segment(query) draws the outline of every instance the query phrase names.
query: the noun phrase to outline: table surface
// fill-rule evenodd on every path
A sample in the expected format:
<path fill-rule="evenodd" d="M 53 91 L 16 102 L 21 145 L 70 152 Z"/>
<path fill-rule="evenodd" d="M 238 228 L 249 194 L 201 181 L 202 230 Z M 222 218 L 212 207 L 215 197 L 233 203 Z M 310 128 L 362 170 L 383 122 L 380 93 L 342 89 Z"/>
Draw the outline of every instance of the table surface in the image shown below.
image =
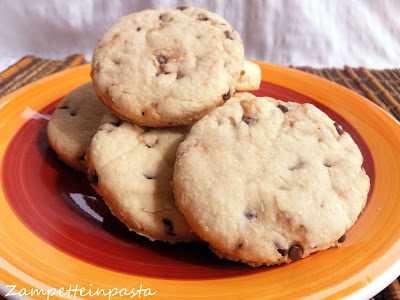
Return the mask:
<path fill-rule="evenodd" d="M 365 97 L 379 106 L 399 121 L 400 121 L 400 69 L 371 70 L 363 67 L 353 68 L 346 66 L 342 69 L 332 68 L 326 68 L 318 69 L 307 67 L 292 67 L 324 78 L 339 84 Z M 32 55 L 25 56 L 16 63 L 0 73 L 0 98 L 20 88 L 21 87 L 48 75 L 82 64 L 86 62 L 83 54 L 75 54 L 69 56 L 62 60 L 55 60 L 38 58 Z M 400 300 L 400 285 L 397 279 L 372 299 L 381 299 Z M 0 294 L 0 300 L 4 298 Z"/>

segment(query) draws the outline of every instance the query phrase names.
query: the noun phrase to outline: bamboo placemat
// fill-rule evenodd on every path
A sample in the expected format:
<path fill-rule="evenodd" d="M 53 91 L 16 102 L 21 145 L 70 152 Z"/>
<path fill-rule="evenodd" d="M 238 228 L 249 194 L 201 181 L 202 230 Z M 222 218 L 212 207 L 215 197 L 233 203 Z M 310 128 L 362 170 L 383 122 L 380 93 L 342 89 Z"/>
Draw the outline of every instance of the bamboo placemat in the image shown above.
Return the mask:
<path fill-rule="evenodd" d="M 13 65 L 8 68 L 0 74 L 0 98 L 16 90 L 21 87 L 39 79 L 68 68 L 70 68 L 84 63 L 85 54 L 76 54 L 67 57 L 62 60 L 55 60 L 38 58 L 32 55 L 26 56 Z"/>
<path fill-rule="evenodd" d="M 353 68 L 345 65 L 343 69 L 331 68 L 326 68 L 318 69 L 307 67 L 294 67 L 294 68 L 325 78 L 341 85 L 365 97 L 379 106 L 400 121 L 400 69 L 372 70 L 363 67 Z M 41 78 L 62 70 L 76 66 L 85 62 L 85 58 L 83 54 L 77 54 L 66 57 L 64 60 L 54 60 L 38 58 L 32 55 L 26 56 L 0 74 L 0 98 L 16 90 L 21 87 Z M 400 300 L 400 285 L 397 279 L 385 289 L 373 298 L 377 300 Z M 0 295 L 0 299 L 3 299 Z"/>
<path fill-rule="evenodd" d="M 363 96 L 373 102 L 392 115 L 398 120 L 400 120 L 400 69 L 372 70 L 363 67 L 353 68 L 344 65 L 344 69 L 329 68 L 315 69 L 308 67 L 295 67 L 298 69 L 327 79 L 335 82 Z"/>

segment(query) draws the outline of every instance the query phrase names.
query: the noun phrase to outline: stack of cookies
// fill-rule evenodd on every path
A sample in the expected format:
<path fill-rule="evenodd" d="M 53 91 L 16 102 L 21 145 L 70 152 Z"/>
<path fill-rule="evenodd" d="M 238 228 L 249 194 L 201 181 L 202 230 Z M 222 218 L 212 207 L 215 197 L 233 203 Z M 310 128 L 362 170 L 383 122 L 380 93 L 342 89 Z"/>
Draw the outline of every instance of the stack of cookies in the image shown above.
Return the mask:
<path fill-rule="evenodd" d="M 240 37 L 222 17 L 203 9 L 187 7 L 165 9 L 148 10 L 126 16 L 114 23 L 104 34 L 94 51 L 91 74 L 93 82 L 84 85 L 66 96 L 59 104 L 48 125 L 49 140 L 61 159 L 78 171 L 86 172 L 93 187 L 103 198 L 113 214 L 131 230 L 151 239 L 174 243 L 204 240 L 219 257 L 246 263 L 253 266 L 279 264 L 296 260 L 343 242 L 345 233 L 354 223 L 365 205 L 369 188 L 369 179 L 362 167 L 363 158 L 352 138 L 335 122 L 311 104 L 286 103 L 270 98 L 261 98 L 245 92 L 258 89 L 262 78 L 258 66 L 244 59 L 244 46 Z"/>

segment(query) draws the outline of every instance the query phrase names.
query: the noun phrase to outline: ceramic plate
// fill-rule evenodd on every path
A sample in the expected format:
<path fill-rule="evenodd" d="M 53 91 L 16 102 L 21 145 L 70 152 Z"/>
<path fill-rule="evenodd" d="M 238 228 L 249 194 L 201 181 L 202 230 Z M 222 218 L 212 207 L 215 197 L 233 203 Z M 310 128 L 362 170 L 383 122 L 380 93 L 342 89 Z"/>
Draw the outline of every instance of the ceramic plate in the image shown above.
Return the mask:
<path fill-rule="evenodd" d="M 172 245 L 160 242 L 153 242 L 128 231 L 110 213 L 99 197 L 94 193 L 85 177 L 62 164 L 50 147 L 46 133 L 46 125 L 58 101 L 71 90 L 90 80 L 90 66 L 86 65 L 65 71 L 36 82 L 0 100 L 0 152 L 1 164 L 0 217 L 0 283 L 3 289 L 15 286 L 15 291 L 28 292 L 34 289 L 87 288 L 75 295 L 90 297 L 88 293 L 118 291 L 112 298 L 121 298 L 120 294 L 136 292 L 136 296 L 159 299 L 247 299 L 340 298 L 348 296 L 365 298 L 372 297 L 400 274 L 400 183 L 400 126 L 393 118 L 362 97 L 334 83 L 296 70 L 260 62 L 263 81 L 257 95 L 271 96 L 285 101 L 309 102 L 319 107 L 351 134 L 363 153 L 365 170 L 371 179 L 371 189 L 366 209 L 348 233 L 342 247 L 317 253 L 296 262 L 281 266 L 252 268 L 242 264 L 219 260 L 202 243 Z M 41 295 L 34 298 L 47 298 Z M 96 297 L 105 299 L 109 296 Z"/>

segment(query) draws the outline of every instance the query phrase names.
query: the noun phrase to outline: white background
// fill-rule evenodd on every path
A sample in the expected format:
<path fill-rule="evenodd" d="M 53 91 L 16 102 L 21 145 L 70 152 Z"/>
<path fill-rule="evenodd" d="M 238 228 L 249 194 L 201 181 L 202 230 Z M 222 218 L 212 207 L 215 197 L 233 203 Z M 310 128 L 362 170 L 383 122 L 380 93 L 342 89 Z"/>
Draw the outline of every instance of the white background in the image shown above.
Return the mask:
<path fill-rule="evenodd" d="M 58 0 L 0 0 L 0 71 L 25 55 L 32 54 L 45 58 L 59 59 L 74 53 L 85 53 L 87 60 L 91 59 L 92 52 L 100 36 L 115 20 L 124 15 L 151 7 L 165 7 L 181 5 L 188 5 L 206 8 L 216 12 L 225 18 L 240 33 L 245 45 L 246 57 L 278 64 L 287 65 L 321 67 L 341 67 L 345 64 L 356 67 L 361 65 L 378 69 L 400 67 L 400 0 L 246 0 L 190 1 L 157 0 L 150 1 L 146 0 L 132 1 L 124 0 L 98 1 Z"/>

